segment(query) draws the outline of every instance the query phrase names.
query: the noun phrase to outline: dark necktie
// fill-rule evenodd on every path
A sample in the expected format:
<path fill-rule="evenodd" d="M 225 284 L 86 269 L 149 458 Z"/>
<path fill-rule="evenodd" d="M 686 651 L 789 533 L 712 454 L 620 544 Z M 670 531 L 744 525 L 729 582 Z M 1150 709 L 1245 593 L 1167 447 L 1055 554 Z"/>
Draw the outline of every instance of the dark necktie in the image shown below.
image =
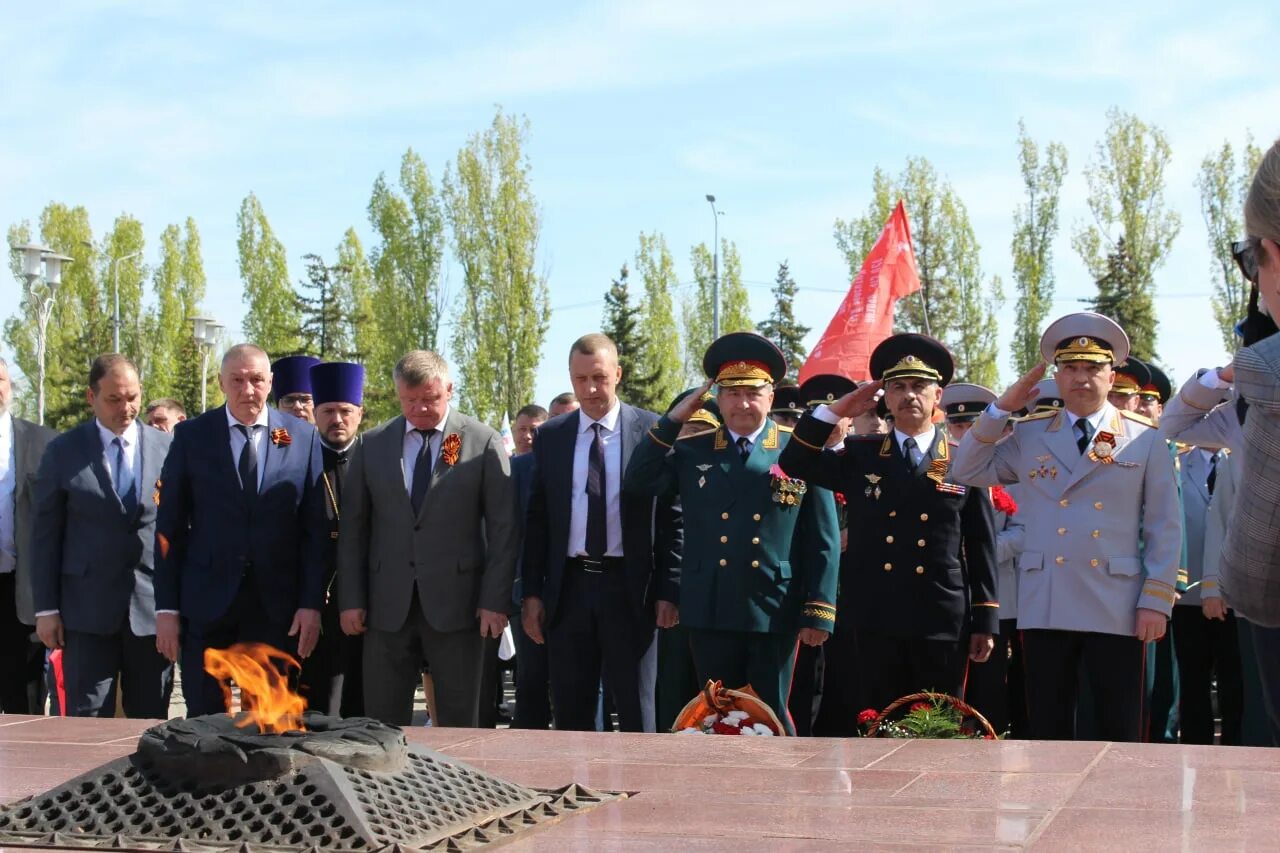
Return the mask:
<path fill-rule="evenodd" d="M 602 436 L 603 424 L 595 423 L 591 425 L 595 434 L 589 449 L 586 487 L 588 511 L 587 516 L 585 549 L 588 558 L 598 560 L 604 557 L 607 551 L 607 511 L 605 495 L 605 469 Z"/>
<path fill-rule="evenodd" d="M 1206 480 L 1206 488 L 1209 496 L 1213 496 L 1216 483 L 1216 469 L 1219 456 L 1216 452 L 1210 458 L 1210 470 Z"/>
<path fill-rule="evenodd" d="M 1093 436 L 1093 425 L 1087 420 L 1082 418 L 1076 421 L 1076 426 L 1080 432 L 1080 436 L 1077 440 L 1077 445 L 1081 454 L 1084 454 Z"/>
<path fill-rule="evenodd" d="M 910 470 L 914 472 L 923 459 L 923 455 L 919 449 L 916 441 L 913 437 L 909 437 L 903 443 L 903 448 Z"/>
<path fill-rule="evenodd" d="M 430 441 L 437 430 L 414 429 L 421 438 L 422 444 L 419 450 L 415 464 L 410 493 L 411 505 L 415 516 L 419 513 L 429 487 L 432 470 L 432 460 L 430 450 Z"/>
<path fill-rule="evenodd" d="M 130 511 L 136 506 L 136 490 L 134 486 L 134 479 L 128 465 L 124 450 L 124 446 L 122 438 L 118 436 L 112 442 L 116 449 L 114 464 L 114 488 L 125 509 Z"/>
<path fill-rule="evenodd" d="M 258 490 L 258 469 L 259 465 L 256 445 L 254 439 L 257 426 L 237 424 L 236 428 L 245 436 L 245 443 L 241 451 L 238 462 L 238 471 L 244 495 L 251 500 L 256 497 Z"/>
<path fill-rule="evenodd" d="M 751 451 L 751 442 L 747 437 L 743 436 L 737 439 L 736 443 L 740 457 L 745 462 L 748 458 Z"/>

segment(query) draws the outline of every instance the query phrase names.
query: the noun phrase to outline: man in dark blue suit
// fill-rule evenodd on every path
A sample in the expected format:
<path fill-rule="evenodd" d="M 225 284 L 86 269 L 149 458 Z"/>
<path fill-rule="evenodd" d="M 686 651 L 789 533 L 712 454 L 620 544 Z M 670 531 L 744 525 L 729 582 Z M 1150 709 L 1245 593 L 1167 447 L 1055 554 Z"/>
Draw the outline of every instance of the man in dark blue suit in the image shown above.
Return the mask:
<path fill-rule="evenodd" d="M 173 665 L 156 651 L 155 608 L 152 583 L 156 512 L 152 483 L 159 477 L 172 437 L 137 421 L 142 400 L 137 368 L 126 356 L 111 353 L 97 357 L 90 368 L 87 398 L 94 417 L 51 441 L 44 455 L 35 481 L 35 515 L 32 541 L 36 628 L 47 649 L 62 648 L 67 716 L 114 716 L 116 684 L 120 683 L 124 712 L 130 718 L 167 718 L 173 679 Z"/>
<path fill-rule="evenodd" d="M 524 629 L 535 642 L 547 642 L 556 729 L 594 730 L 598 688 L 603 673 L 623 731 L 653 731 L 656 665 L 655 626 L 670 627 L 679 619 L 669 579 L 659 575 L 654 540 L 655 499 L 622 492 L 622 479 L 633 450 L 642 443 L 658 416 L 619 402 L 615 390 L 622 376 L 615 343 L 603 334 L 588 334 L 574 343 L 570 355 L 570 375 L 582 409 L 543 423 L 534 442 L 533 484 L 528 507 L 522 567 Z"/>
<path fill-rule="evenodd" d="M 157 489 L 159 497 L 155 583 L 158 649 L 171 661 L 178 659 L 180 616 L 183 684 L 189 717 L 226 710 L 220 684 L 204 673 L 204 651 L 209 648 L 225 648 L 237 642 L 260 642 L 306 659 L 317 643 L 325 591 L 325 545 L 329 534 L 323 503 L 321 444 L 316 430 L 309 423 L 266 407 L 272 381 L 268 354 L 253 344 L 239 344 L 223 356 L 219 379 L 227 404 L 179 425 Z"/>
<path fill-rule="evenodd" d="M 516 704 L 512 728 L 546 729 L 551 721 L 549 686 L 548 655 L 546 645 L 534 642 L 524 630 L 519 614 L 523 593 L 521 574 L 518 570 L 513 587 L 513 601 L 517 610 L 511 627 L 516 650 L 515 690 Z M 516 509 L 520 536 L 523 541 L 528 506 L 533 486 L 535 459 L 532 448 L 537 428 L 546 421 L 546 411 L 541 409 L 542 414 L 529 437 L 528 447 L 522 451 L 518 433 L 516 445 L 517 453 L 511 460 L 511 473 L 516 499 Z M 532 411 L 532 407 L 525 407 L 517 416 L 518 424 L 523 413 Z"/>

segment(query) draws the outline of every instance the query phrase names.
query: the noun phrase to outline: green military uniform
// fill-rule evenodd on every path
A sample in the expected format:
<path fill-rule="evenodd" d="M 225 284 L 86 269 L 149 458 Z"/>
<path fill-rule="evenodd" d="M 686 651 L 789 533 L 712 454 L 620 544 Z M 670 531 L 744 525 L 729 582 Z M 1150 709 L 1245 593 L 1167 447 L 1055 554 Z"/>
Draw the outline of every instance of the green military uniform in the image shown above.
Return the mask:
<path fill-rule="evenodd" d="M 791 434 L 768 419 L 750 441 L 745 459 L 727 427 L 677 441 L 681 425 L 664 416 L 650 432 L 650 441 L 636 449 L 625 476 L 624 489 L 643 494 L 679 496 L 683 509 L 684 535 L 679 595 L 680 621 L 688 630 L 699 680 L 715 679 L 735 688 L 749 684 L 794 733 L 786 708 L 800 628 L 832 631 L 839 544 L 832 494 L 781 475 L 776 463 Z M 768 384 L 785 374 L 785 360 L 775 346 L 756 335 L 736 332 L 713 343 L 703 364 L 720 384 Z"/>

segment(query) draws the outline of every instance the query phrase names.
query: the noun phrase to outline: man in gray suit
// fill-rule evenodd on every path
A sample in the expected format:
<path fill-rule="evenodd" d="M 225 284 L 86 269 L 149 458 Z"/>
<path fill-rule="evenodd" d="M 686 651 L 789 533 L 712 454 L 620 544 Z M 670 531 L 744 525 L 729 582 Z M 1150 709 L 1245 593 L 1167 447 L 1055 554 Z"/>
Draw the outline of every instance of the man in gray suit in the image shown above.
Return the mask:
<path fill-rule="evenodd" d="M 136 420 L 143 401 L 136 366 L 122 354 L 99 355 L 91 366 L 86 397 L 95 417 L 52 440 L 43 456 L 35 486 L 33 570 L 37 633 L 48 649 L 62 648 L 67 716 L 114 716 L 116 685 L 120 682 L 124 712 L 130 718 L 167 718 L 174 668 L 157 650 L 153 573 L 156 510 L 155 487 L 173 437 Z"/>
<path fill-rule="evenodd" d="M 0 358 L 0 712 L 11 714 L 41 714 L 40 703 L 44 656 L 44 646 L 33 641 L 35 620 L 31 584 L 31 517 L 33 482 L 45 446 L 58 434 L 51 429 L 13 416 L 8 410 L 13 396 L 7 363 Z"/>
<path fill-rule="evenodd" d="M 497 431 L 451 408 L 453 386 L 445 360 L 430 351 L 412 351 L 401 359 L 393 373 L 403 414 L 368 432 L 352 456 L 344 490 L 338 557 L 340 620 L 348 635 L 364 634 L 365 713 L 388 724 L 407 725 L 411 721 L 413 691 L 425 657 L 431 666 L 440 726 L 477 726 L 484 638 L 498 639 L 507 624 L 517 552 L 517 528 L 508 456 Z"/>
<path fill-rule="evenodd" d="M 1024 644 L 1030 737 L 1037 739 L 1075 738 L 1079 671 L 1088 680 L 1094 700 L 1096 731 L 1102 740 L 1138 741 L 1143 729 L 1143 644 L 1163 636 L 1174 599 L 1182 539 L 1176 477 L 1169 449 L 1149 420 L 1135 413 L 1119 411 L 1107 401 L 1116 365 L 1124 362 L 1130 345 L 1121 327 L 1101 315 L 1083 312 L 1055 320 L 1041 337 L 1041 356 L 1057 365 L 1056 378 L 1065 406 L 1025 418 L 1001 441 L 1009 413 L 1033 402 L 1045 364 L 1028 372 L 983 413 L 954 454 L 952 470 L 957 481 L 980 486 L 1019 483 L 1019 515 L 1025 527 L 1025 549 L 1019 557 L 1018 622 Z"/>

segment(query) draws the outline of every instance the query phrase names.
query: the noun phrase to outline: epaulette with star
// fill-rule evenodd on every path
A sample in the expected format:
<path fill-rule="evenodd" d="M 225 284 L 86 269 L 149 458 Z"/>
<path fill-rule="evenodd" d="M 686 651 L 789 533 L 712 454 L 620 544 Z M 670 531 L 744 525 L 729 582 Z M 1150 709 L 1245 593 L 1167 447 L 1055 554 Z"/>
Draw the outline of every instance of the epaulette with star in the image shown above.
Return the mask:
<path fill-rule="evenodd" d="M 1028 422 L 1047 419 L 1056 416 L 1060 411 L 1055 409 L 1051 409 L 1042 412 L 1038 412 L 1030 414 L 1022 418 L 1015 423 L 1015 427 Z"/>
<path fill-rule="evenodd" d="M 1123 417 L 1139 423 L 1151 428 L 1156 428 L 1156 424 L 1149 418 L 1138 413 L 1120 409 L 1119 414 Z"/>

